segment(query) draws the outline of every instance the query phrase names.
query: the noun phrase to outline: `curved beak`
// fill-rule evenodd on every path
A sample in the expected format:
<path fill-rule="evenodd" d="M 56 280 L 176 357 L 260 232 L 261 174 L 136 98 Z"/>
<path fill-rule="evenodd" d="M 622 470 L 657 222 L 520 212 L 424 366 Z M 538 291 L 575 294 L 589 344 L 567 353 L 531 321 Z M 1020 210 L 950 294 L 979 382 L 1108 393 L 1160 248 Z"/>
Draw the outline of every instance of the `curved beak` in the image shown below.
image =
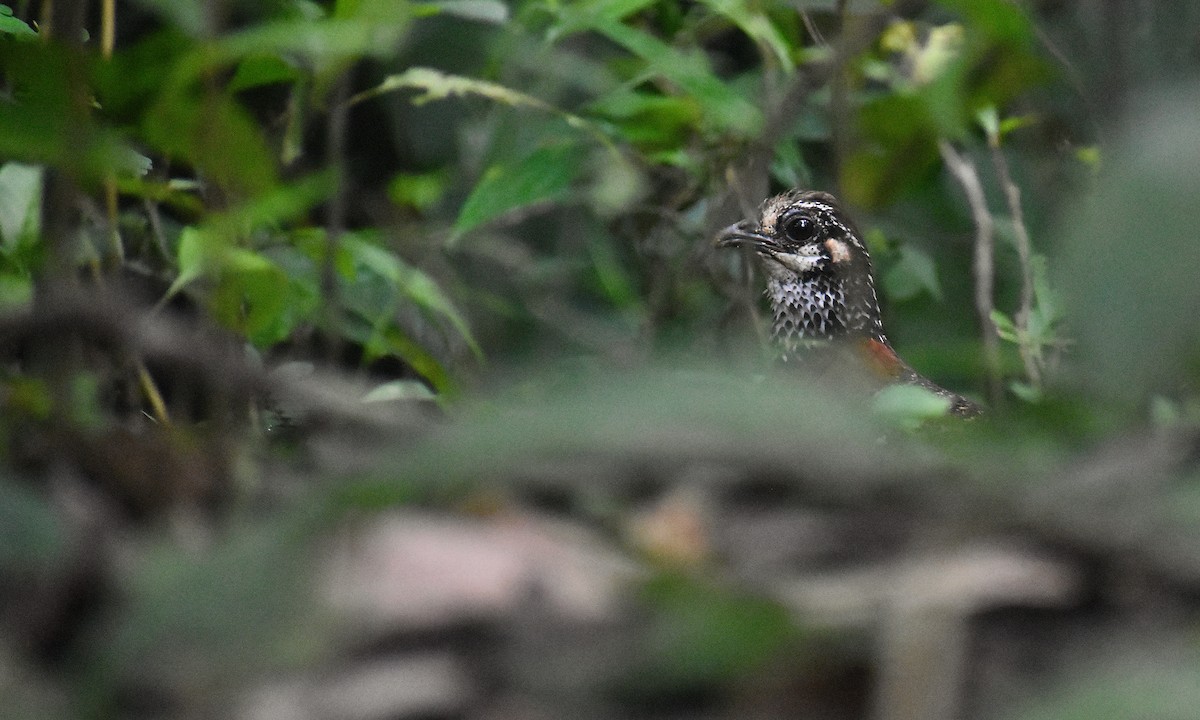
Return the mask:
<path fill-rule="evenodd" d="M 729 226 L 716 235 L 714 240 L 715 246 L 720 247 L 748 246 L 757 250 L 780 251 L 780 247 L 774 239 L 755 230 L 755 226 L 751 221 L 744 221 Z"/>

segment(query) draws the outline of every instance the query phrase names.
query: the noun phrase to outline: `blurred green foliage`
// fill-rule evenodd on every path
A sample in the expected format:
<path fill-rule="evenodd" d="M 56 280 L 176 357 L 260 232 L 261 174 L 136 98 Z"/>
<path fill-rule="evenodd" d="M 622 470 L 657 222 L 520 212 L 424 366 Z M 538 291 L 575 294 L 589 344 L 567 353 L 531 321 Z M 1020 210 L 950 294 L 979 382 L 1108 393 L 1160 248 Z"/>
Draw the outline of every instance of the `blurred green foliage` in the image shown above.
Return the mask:
<path fill-rule="evenodd" d="M 1076 454 L 1157 423 L 1177 430 L 1200 423 L 1196 188 L 1200 186 L 1192 4 L 1161 0 L 1139 25 L 1116 39 L 1085 4 L 958 0 L 925 3 L 627 0 L 271 0 L 132 0 L 115 4 L 115 47 L 103 49 L 104 21 L 48 30 L 41 2 L 0 4 L 0 321 L 11 344 L 0 367 L 0 604 L 76 573 L 120 597 L 71 638 L 17 628 L 22 613 L 6 613 L 0 692 L 20 687 L 16 715 L 66 704 L 93 717 L 117 717 L 128 685 L 160 683 L 187 697 L 181 716 L 258 674 L 321 655 L 327 628 L 306 601 L 307 553 L 332 523 L 403 502 L 453 505 L 480 488 L 509 487 L 546 463 L 564 462 L 572 509 L 609 523 L 614 500 L 593 479 L 701 461 L 800 475 L 819 499 L 847 502 L 881 493 L 1000 508 L 1079 543 L 1110 549 L 1089 514 L 1186 555 L 1198 542 L 1193 474 L 1174 468 L 1155 477 L 1171 490 L 1115 515 L 1124 491 L 1048 492 Z M 861 405 L 758 364 L 759 284 L 737 255 L 712 251 L 712 230 L 744 217 L 769 193 L 798 185 L 836 191 L 853 209 L 873 253 L 892 341 L 924 373 L 992 403 L 990 415 L 966 427 L 939 425 L 940 400 L 902 387 Z M 374 385 L 370 403 L 439 399 L 452 421 L 419 443 L 410 438 L 349 480 L 304 455 L 280 492 L 271 449 L 253 419 L 270 401 L 214 382 L 190 390 L 187 372 L 59 335 L 48 304 L 58 272 L 87 287 L 128 289 L 146 319 L 175 314 L 219 327 L 250 363 L 313 359 Z M 668 687 L 744 677 L 802 634 L 775 604 L 701 579 L 656 577 L 639 600 L 652 609 L 643 670 Z M 947 164 L 947 146 L 974 169 L 996 234 L 993 305 L 978 307 L 973 209 Z M 66 680 L 49 690 L 6 671 L 16 651 L 67 664 Z M 1056 716 L 1099 716 L 1104 692 L 1086 690 L 1047 701 Z M 93 519 L 59 486 L 73 471 L 120 521 Z M 120 526 L 121 569 L 90 540 L 105 522 Z M 180 516 L 213 526 L 199 548 L 179 540 Z M 511 390 L 481 401 L 478 387 L 506 370 Z M 194 489 L 191 472 L 224 479 L 212 493 Z M 990 332 L 1003 342 L 994 363 L 979 347 Z M 155 405 L 164 393 L 177 417 L 170 424 Z M 1197 667 L 1184 660 L 1169 668 L 1194 681 Z M 1133 94 L 1161 76 L 1181 84 Z M 171 354 L 206 359 L 201 346 Z"/>

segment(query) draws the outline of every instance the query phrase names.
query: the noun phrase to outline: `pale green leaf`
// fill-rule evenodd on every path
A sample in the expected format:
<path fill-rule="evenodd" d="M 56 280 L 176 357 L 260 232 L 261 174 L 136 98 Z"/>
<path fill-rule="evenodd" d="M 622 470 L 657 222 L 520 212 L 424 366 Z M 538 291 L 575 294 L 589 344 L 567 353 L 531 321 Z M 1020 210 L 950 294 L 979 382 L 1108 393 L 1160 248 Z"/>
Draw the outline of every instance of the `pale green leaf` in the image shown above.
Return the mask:
<path fill-rule="evenodd" d="M 439 70 L 416 66 L 398 75 L 387 76 L 378 86 L 357 94 L 350 99 L 350 104 L 355 104 L 382 94 L 403 90 L 416 90 L 420 93 L 411 101 L 416 105 L 443 100 L 453 97 L 482 97 L 494 102 L 510 106 L 534 109 L 557 116 L 572 128 L 586 132 L 603 145 L 613 150 L 611 140 L 598 126 L 579 116 L 562 110 L 540 99 L 499 84 L 458 75 L 446 74 Z"/>
<path fill-rule="evenodd" d="M 920 386 L 907 384 L 893 384 L 876 393 L 874 406 L 877 413 L 897 426 L 912 429 L 917 427 L 924 421 L 945 416 L 950 408 L 950 400 Z"/>
<path fill-rule="evenodd" d="M 1006 314 L 999 310 L 992 310 L 990 318 L 996 330 L 998 336 L 1002 339 L 1012 342 L 1018 342 L 1018 334 L 1014 322 Z"/>
<path fill-rule="evenodd" d="M 13 162 L 9 162 L 0 167 L 0 240 L 6 246 L 10 248 L 24 237 L 36 235 L 40 224 L 40 212 L 42 177 L 42 167 Z"/>
<path fill-rule="evenodd" d="M 207 259 L 211 253 L 210 246 L 212 238 L 199 228 L 192 226 L 186 226 L 180 233 L 177 251 L 178 274 L 164 296 L 164 300 L 171 298 L 187 285 L 203 275 L 208 263 Z"/>

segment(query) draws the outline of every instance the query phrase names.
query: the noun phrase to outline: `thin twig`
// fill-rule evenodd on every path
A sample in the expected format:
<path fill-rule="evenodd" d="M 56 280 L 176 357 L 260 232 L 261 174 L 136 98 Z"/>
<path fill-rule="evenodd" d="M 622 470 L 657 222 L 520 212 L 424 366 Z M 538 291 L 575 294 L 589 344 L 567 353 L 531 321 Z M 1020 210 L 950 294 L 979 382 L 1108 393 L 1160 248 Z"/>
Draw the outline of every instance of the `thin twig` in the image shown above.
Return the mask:
<path fill-rule="evenodd" d="M 975 304 L 981 328 L 987 384 L 989 399 L 994 402 L 1000 398 L 999 373 L 999 338 L 991 317 L 994 307 L 994 220 L 987 206 L 985 194 L 974 163 L 956 150 L 948 141 L 939 140 L 939 150 L 945 164 L 964 190 L 976 230 L 974 260 Z"/>
<path fill-rule="evenodd" d="M 1034 301 L 1034 289 L 1031 244 L 1023 213 L 1019 188 L 1012 179 L 1007 160 L 1000 146 L 998 136 L 991 136 L 989 140 L 993 163 L 1003 188 L 1014 230 L 1014 235 L 1022 276 L 1019 308 L 1013 319 L 1019 341 L 1018 347 L 1028 378 L 1034 387 L 1041 387 L 1041 374 L 1034 348 L 1028 335 L 1028 324 Z"/>
<path fill-rule="evenodd" d="M 805 28 L 816 45 L 824 47 L 828 47 L 828 43 L 820 31 L 816 26 L 807 10 L 801 10 L 799 14 Z"/>

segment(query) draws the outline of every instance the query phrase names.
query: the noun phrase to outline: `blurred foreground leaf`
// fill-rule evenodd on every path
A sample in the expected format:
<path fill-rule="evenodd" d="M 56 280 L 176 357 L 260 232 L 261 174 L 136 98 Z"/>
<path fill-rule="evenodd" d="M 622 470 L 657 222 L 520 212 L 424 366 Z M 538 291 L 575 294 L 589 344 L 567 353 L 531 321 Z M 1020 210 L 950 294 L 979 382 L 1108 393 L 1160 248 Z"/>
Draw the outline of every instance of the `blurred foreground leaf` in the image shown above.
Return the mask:
<path fill-rule="evenodd" d="M 879 446 L 887 427 L 871 411 L 867 394 L 856 404 L 839 387 L 809 382 L 790 373 L 763 377 L 704 367 L 657 368 L 628 372 L 600 371 L 569 374 L 544 372 L 536 383 L 524 384 L 492 400 L 461 409 L 455 421 L 361 480 L 350 483 L 337 492 L 338 504 L 378 506 L 410 501 L 414 494 L 448 498 L 470 487 L 537 477 L 578 487 L 597 477 L 621 478 L 625 473 L 597 473 L 596 468 L 636 466 L 674 472 L 685 462 L 721 462 L 734 467 L 790 468 L 822 488 L 853 494 L 891 480 L 902 467 L 920 475 L 925 460 L 909 445 Z"/>
<path fill-rule="evenodd" d="M 1200 222 L 1200 205 L 1196 200 L 1196 188 L 1200 186 L 1200 143 L 1196 142 L 1195 109 L 1200 101 L 1200 87 L 1191 85 L 1157 93 L 1129 106 L 1140 110 L 1127 119 L 1125 137 L 1113 151 L 1093 195 L 1065 218 L 1063 251 L 1055 263 L 1073 331 L 1079 343 L 1072 357 L 1095 388 L 1108 396 L 1129 400 L 1144 399 L 1151 390 L 1175 385 L 1186 379 L 1195 380 L 1200 351 L 1200 328 L 1195 314 L 1200 305 L 1200 285 L 1195 276 L 1200 263 L 1200 243 L 1195 239 Z"/>

